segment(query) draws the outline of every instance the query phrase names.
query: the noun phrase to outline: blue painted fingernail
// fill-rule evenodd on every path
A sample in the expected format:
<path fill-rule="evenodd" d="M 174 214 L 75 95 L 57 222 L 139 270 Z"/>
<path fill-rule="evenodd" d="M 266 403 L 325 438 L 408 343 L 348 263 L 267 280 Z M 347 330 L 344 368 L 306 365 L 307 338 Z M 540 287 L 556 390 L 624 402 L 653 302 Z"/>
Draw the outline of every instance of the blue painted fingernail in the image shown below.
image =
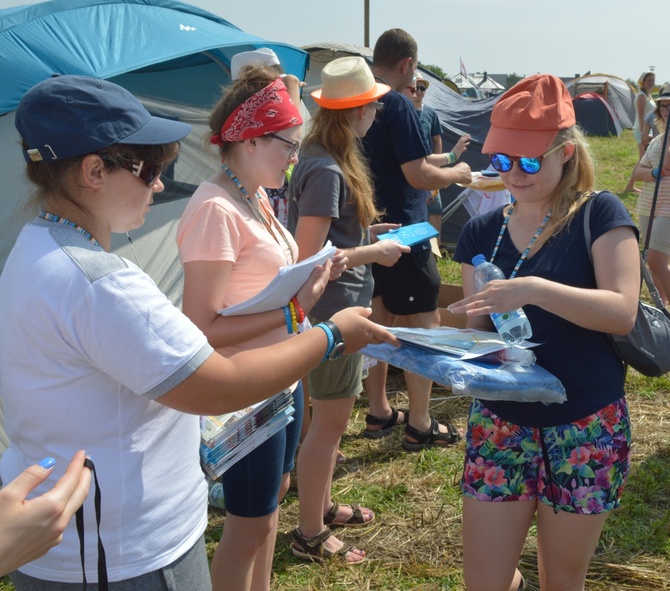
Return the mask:
<path fill-rule="evenodd" d="M 37 464 L 46 469 L 50 469 L 54 466 L 56 462 L 54 458 L 52 457 L 46 457 Z"/>

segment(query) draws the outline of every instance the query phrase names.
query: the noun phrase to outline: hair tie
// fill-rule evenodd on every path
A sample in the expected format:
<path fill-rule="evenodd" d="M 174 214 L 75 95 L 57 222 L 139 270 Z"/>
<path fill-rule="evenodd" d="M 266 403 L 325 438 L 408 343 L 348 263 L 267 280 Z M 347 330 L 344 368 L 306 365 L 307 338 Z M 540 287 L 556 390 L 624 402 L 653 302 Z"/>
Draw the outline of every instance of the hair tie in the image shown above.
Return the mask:
<path fill-rule="evenodd" d="M 213 133 L 210 137 L 210 143 L 214 145 L 221 146 L 223 143 L 223 141 L 220 135 L 221 134 Z"/>

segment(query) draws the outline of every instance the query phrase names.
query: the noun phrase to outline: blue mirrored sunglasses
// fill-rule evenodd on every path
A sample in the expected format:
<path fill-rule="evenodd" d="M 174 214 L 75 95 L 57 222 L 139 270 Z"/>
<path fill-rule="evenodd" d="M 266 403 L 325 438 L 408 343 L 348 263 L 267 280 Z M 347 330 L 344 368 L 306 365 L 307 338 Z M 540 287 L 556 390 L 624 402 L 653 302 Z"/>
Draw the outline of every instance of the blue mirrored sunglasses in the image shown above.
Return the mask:
<path fill-rule="evenodd" d="M 538 173 L 541 168 L 541 161 L 564 146 L 566 142 L 563 142 L 538 157 L 514 157 L 499 153 L 495 153 L 490 155 L 491 164 L 496 171 L 505 173 L 510 171 L 514 162 L 518 162 L 519 167 L 524 173 L 532 175 Z"/>

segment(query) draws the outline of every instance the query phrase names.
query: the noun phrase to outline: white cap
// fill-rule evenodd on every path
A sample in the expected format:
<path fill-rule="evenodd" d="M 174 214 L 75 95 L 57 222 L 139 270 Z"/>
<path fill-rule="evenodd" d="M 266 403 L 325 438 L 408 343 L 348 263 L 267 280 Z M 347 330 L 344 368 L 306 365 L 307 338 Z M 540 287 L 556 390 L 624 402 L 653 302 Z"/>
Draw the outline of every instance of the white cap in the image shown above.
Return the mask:
<path fill-rule="evenodd" d="M 231 60 L 231 78 L 234 80 L 238 79 L 240 70 L 244 67 L 249 65 L 260 66 L 279 66 L 280 64 L 278 57 L 272 49 L 263 47 L 252 51 L 242 52 L 234 55 Z"/>

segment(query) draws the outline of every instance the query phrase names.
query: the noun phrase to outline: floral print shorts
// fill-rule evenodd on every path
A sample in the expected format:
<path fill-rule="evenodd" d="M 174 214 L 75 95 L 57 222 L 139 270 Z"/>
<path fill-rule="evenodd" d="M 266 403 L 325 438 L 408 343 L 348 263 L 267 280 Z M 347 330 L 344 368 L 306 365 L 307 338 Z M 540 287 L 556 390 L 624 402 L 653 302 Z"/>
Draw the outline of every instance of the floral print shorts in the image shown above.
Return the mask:
<path fill-rule="evenodd" d="M 481 400 L 474 400 L 470 409 L 466 439 L 466 457 L 461 487 L 464 494 L 477 500 L 494 502 L 531 500 L 536 499 L 553 507 L 556 512 L 563 511 L 579 514 L 597 514 L 609 511 L 618 506 L 628 473 L 631 435 L 630 423 L 626 401 L 622 398 L 588 417 L 569 424 L 545 428 L 522 427 L 504 420 L 489 411 Z"/>

